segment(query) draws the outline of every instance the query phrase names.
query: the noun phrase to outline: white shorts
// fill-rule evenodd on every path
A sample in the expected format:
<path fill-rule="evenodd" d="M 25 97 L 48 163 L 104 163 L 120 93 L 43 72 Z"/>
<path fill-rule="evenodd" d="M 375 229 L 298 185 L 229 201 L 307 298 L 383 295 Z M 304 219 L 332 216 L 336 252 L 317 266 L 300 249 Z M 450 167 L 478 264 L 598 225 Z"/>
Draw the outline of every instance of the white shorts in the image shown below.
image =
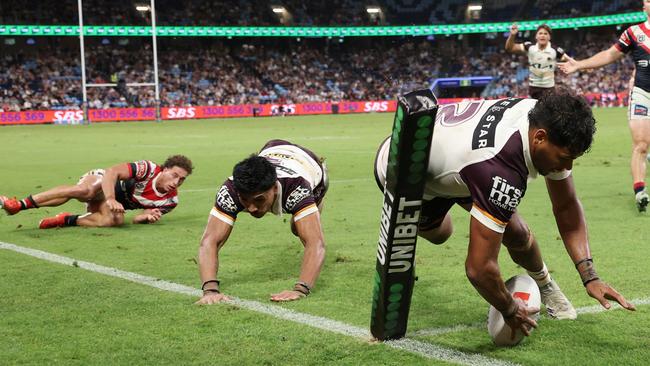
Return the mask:
<path fill-rule="evenodd" d="M 105 169 L 94 169 L 87 172 L 83 175 L 80 178 L 77 184 L 81 183 L 82 180 L 88 176 L 96 176 L 102 178 L 105 174 Z"/>
<path fill-rule="evenodd" d="M 634 87 L 630 95 L 630 99 L 628 112 L 628 116 L 630 120 L 635 119 L 650 119 L 650 92 L 644 90 L 638 87 Z"/>

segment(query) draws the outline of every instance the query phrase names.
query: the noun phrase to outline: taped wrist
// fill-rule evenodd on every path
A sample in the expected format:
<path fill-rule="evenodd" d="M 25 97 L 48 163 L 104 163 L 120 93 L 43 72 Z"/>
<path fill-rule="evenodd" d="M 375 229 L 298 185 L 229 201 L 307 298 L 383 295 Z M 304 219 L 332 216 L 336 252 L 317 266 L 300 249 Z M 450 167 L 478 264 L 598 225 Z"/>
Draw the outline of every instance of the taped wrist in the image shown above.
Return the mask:
<path fill-rule="evenodd" d="M 600 279 L 595 269 L 592 258 L 586 258 L 576 263 L 576 268 L 578 271 L 584 286 L 586 286 L 589 282 Z"/>

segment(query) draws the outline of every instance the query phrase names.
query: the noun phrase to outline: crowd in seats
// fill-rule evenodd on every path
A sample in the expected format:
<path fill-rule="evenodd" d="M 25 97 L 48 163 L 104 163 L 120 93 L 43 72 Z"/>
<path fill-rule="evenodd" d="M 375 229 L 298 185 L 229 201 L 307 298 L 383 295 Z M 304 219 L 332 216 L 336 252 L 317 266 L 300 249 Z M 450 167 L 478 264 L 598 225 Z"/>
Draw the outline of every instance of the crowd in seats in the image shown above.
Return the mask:
<path fill-rule="evenodd" d="M 157 0 L 156 5 L 157 24 L 172 26 L 336 26 L 402 25 L 431 23 L 435 24 L 465 22 L 467 0 L 379 0 L 371 2 L 348 0 L 311 1 L 289 0 L 239 0 L 235 1 L 219 0 L 208 1 L 196 0 Z M 484 1 L 480 19 L 466 19 L 471 22 L 508 21 L 515 15 L 525 20 L 578 16 L 598 15 L 641 10 L 640 0 L 600 0 L 590 1 L 568 0 L 529 0 L 525 1 L 503 0 Z M 22 1 L 0 1 L 0 24 L 78 24 L 77 0 L 39 0 L 26 6 Z M 83 20 L 86 25 L 131 25 L 142 26 L 150 23 L 150 13 L 137 11 L 132 0 L 83 0 Z M 384 10 L 380 15 L 366 13 L 366 5 L 377 5 Z M 278 14 L 272 13 L 271 6 L 282 5 L 288 13 Z"/>
<path fill-rule="evenodd" d="M 460 76 L 493 76 L 493 82 L 478 96 L 491 97 L 527 95 L 528 66 L 526 57 L 508 54 L 500 46 L 491 52 L 465 48 L 455 39 L 428 40 L 420 38 L 398 40 L 386 38 L 343 42 L 333 40 L 249 42 L 214 41 L 198 46 L 178 48 L 171 44 L 162 44 L 159 54 L 160 99 L 163 106 L 222 105 L 274 103 L 295 103 L 348 100 L 387 100 L 414 89 L 429 87 L 436 78 Z M 82 97 L 78 52 L 51 46 L 31 55 L 6 52 L 0 59 L 0 108 L 5 111 L 40 109 L 80 108 Z M 89 87 L 87 99 L 91 108 L 138 107 L 155 106 L 154 88 L 129 86 L 128 84 L 154 82 L 151 47 L 146 43 L 129 47 L 99 43 L 86 48 L 86 65 L 87 83 L 113 83 L 118 85 L 109 88 Z M 622 61 L 603 69 L 566 76 L 558 72 L 557 81 L 583 93 L 614 93 L 625 91 L 633 66 L 631 59 L 627 57 Z M 565 47 L 573 57 L 584 58 L 610 46 L 616 38 L 613 33 L 609 38 L 578 42 L 576 47 Z"/>

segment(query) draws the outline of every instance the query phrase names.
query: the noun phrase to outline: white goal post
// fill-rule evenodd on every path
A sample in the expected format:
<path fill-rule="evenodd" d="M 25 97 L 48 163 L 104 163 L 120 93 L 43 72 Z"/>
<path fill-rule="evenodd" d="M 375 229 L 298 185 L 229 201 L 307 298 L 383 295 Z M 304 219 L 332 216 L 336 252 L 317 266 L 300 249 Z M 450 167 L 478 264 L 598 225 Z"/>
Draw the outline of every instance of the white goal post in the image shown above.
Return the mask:
<path fill-rule="evenodd" d="M 115 83 L 87 83 L 86 76 L 85 53 L 85 45 L 83 27 L 83 11 L 82 0 L 78 0 L 79 28 L 80 53 L 81 65 L 82 97 L 83 123 L 86 124 L 90 123 L 88 116 L 88 111 L 87 88 L 92 87 L 100 88 L 105 87 L 113 87 L 118 85 Z M 155 98 L 156 120 L 161 122 L 160 103 L 160 93 L 158 71 L 157 38 L 156 31 L 155 0 L 150 0 L 151 26 L 152 34 L 154 78 L 153 82 L 137 83 L 127 83 L 126 86 L 137 87 L 143 87 L 154 86 L 155 90 Z"/>

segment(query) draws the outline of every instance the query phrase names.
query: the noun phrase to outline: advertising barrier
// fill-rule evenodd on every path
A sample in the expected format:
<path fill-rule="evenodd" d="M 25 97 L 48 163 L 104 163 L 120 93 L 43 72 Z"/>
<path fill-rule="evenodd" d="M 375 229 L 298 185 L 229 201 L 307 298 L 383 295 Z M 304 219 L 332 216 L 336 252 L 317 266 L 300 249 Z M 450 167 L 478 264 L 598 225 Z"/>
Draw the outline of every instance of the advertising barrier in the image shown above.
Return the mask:
<path fill-rule="evenodd" d="M 395 113 L 397 104 L 395 100 L 388 101 L 343 101 L 334 103 L 328 102 L 321 102 L 294 104 L 274 104 L 214 106 L 166 107 L 161 108 L 161 120 L 175 120 L 217 118 L 251 117 L 298 115 L 341 114 L 383 112 Z M 79 124 L 83 122 L 83 112 L 78 110 L 0 112 L 0 125 L 37 124 Z M 148 121 L 156 119 L 156 108 L 113 108 L 111 109 L 89 109 L 88 116 L 90 122 Z M 627 93 L 609 94 L 590 93 L 585 95 L 592 105 L 599 106 L 622 106 L 627 104 Z M 441 104 L 457 103 L 468 98 L 442 98 L 437 101 Z"/>

